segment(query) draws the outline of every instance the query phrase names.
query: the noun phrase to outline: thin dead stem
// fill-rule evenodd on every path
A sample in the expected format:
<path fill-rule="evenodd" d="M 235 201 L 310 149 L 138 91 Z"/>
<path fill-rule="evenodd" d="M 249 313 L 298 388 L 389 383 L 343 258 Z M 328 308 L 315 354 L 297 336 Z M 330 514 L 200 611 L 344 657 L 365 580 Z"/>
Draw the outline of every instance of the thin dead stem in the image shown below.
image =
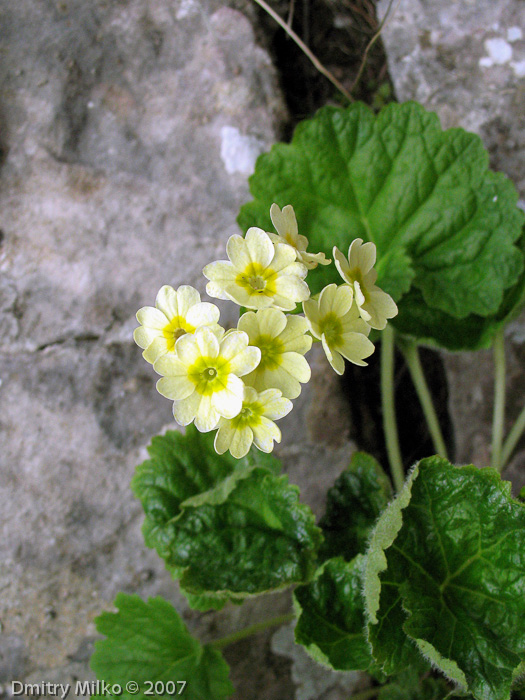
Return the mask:
<path fill-rule="evenodd" d="M 369 52 L 381 34 L 383 29 L 387 22 L 395 0 L 390 0 L 386 13 L 377 30 L 373 37 L 372 37 L 365 50 L 361 64 L 357 74 L 350 88 L 350 93 L 352 93 L 360 81 L 363 71 L 367 61 Z M 393 15 L 394 14 L 402 0 L 398 0 L 394 9 Z"/>
<path fill-rule="evenodd" d="M 350 102 L 354 101 L 350 93 L 335 77 L 330 71 L 328 71 L 307 46 L 283 19 L 267 4 L 265 0 L 256 0 L 254 1 L 267 12 L 299 47 L 303 51 L 319 72 L 325 76 Z"/>

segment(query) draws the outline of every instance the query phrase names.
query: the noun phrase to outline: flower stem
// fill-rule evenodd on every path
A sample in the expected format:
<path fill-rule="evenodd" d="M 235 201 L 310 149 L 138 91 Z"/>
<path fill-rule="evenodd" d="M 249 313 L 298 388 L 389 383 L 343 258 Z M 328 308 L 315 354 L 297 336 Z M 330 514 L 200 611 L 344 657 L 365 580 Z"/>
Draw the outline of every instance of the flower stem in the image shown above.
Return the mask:
<path fill-rule="evenodd" d="M 410 341 L 404 344 L 402 348 L 404 356 L 423 410 L 424 415 L 429 429 L 436 452 L 443 458 L 448 459 L 446 447 L 432 399 L 424 374 L 420 359 L 418 348 L 415 342 Z"/>
<path fill-rule="evenodd" d="M 221 649 L 248 637 L 259 633 L 271 627 L 283 625 L 294 620 L 296 615 L 293 613 L 290 613 L 272 618 L 249 626 L 241 630 L 214 641 L 209 644 L 216 649 Z"/>
<path fill-rule="evenodd" d="M 523 407 L 517 419 L 509 433 L 503 445 L 501 456 L 501 465 L 502 469 L 506 465 L 512 454 L 521 436 L 525 429 L 525 407 Z"/>
<path fill-rule="evenodd" d="M 383 332 L 381 347 L 381 389 L 383 416 L 383 426 L 389 462 L 396 491 L 401 490 L 404 482 L 404 473 L 399 443 L 395 410 L 394 385 L 394 332 L 391 326 L 387 325 Z"/>
<path fill-rule="evenodd" d="M 502 453 L 503 431 L 504 427 L 505 409 L 505 359 L 504 336 L 503 329 L 500 329 L 494 337 L 493 353 L 495 370 L 494 389 L 494 403 L 492 429 L 492 467 L 499 471 L 503 468 Z"/>

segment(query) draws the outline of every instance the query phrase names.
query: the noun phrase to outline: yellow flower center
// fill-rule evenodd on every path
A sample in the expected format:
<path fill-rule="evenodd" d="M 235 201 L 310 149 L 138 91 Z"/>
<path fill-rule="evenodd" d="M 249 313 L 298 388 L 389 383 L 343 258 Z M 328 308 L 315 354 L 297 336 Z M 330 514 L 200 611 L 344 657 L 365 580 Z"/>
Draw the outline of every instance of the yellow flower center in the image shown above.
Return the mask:
<path fill-rule="evenodd" d="M 244 404 L 240 413 L 230 421 L 232 428 L 236 430 L 247 426 L 250 427 L 256 427 L 260 422 L 260 418 L 263 412 L 263 406 L 258 402 L 248 404 Z"/>
<path fill-rule="evenodd" d="M 320 320 L 319 325 L 321 334 L 324 334 L 328 345 L 335 346 L 339 344 L 341 340 L 342 330 L 342 325 L 340 319 L 334 312 L 330 312 Z"/>
<path fill-rule="evenodd" d="M 276 291 L 273 278 L 276 272 L 269 267 L 265 268 L 259 263 L 253 262 L 248 265 L 243 272 L 237 275 L 235 283 L 247 290 L 250 294 L 270 296 L 274 295 Z"/>
<path fill-rule="evenodd" d="M 229 363 L 220 357 L 216 358 L 201 357 L 188 369 L 188 378 L 195 384 L 195 388 L 198 393 L 204 396 L 209 396 L 216 392 L 223 390 L 227 382 L 227 378 L 230 373 L 230 368 Z"/>
<path fill-rule="evenodd" d="M 278 368 L 282 361 L 282 353 L 286 350 L 283 342 L 277 338 L 273 338 L 269 335 L 265 334 L 261 334 L 256 338 L 252 344 L 260 348 L 261 352 L 261 360 L 257 368 L 261 370 L 274 370 Z"/>
<path fill-rule="evenodd" d="M 187 333 L 191 333 L 195 331 L 194 327 L 187 323 L 184 317 L 176 316 L 162 329 L 162 333 L 167 342 L 167 347 L 168 351 L 173 351 L 176 342 L 178 338 Z"/>

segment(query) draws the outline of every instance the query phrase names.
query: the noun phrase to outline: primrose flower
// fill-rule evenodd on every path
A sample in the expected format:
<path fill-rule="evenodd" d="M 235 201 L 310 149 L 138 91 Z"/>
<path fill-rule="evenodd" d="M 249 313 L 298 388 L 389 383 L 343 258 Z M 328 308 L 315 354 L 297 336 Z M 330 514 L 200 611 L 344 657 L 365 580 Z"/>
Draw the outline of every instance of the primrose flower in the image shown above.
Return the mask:
<path fill-rule="evenodd" d="M 276 389 L 268 389 L 258 394 L 252 387 L 246 387 L 241 412 L 231 420 L 221 418 L 214 445 L 218 454 L 222 454 L 229 450 L 233 457 L 239 459 L 245 456 L 253 443 L 260 450 L 267 453 L 273 451 L 274 441 L 281 442 L 281 432 L 273 421 L 283 417 L 292 410 L 292 402 L 283 397 L 280 391 Z"/>
<path fill-rule="evenodd" d="M 187 425 L 193 421 L 199 431 L 206 432 L 215 429 L 221 417 L 232 419 L 241 412 L 244 393 L 244 384 L 240 377 L 251 372 L 260 361 L 261 353 L 258 348 L 248 346 L 248 335 L 239 331 L 233 331 L 218 338 L 208 327 L 200 327 L 192 334 L 186 334 L 179 338 L 175 345 L 175 353 L 162 356 L 154 364 L 154 369 L 163 376 L 157 383 L 157 390 L 165 397 L 174 400 L 173 413 L 176 421 L 181 425 Z"/>
<path fill-rule="evenodd" d="M 306 236 L 298 234 L 298 225 L 293 207 L 290 205 L 285 206 L 282 211 L 276 203 L 271 205 L 270 214 L 272 222 L 278 234 L 268 233 L 274 243 L 281 243 L 288 244 L 296 250 L 296 259 L 301 262 L 309 269 L 315 268 L 318 264 L 327 265 L 331 263 L 322 252 L 315 254 L 305 252 L 308 246 L 308 240 Z"/>
<path fill-rule="evenodd" d="M 238 329 L 247 333 L 250 343 L 261 350 L 261 361 L 255 370 L 244 377 L 244 383 L 260 391 L 270 388 L 278 388 L 287 399 L 295 399 L 301 392 L 301 383 L 309 382 L 311 371 L 304 355 L 312 346 L 312 337 L 306 334 L 309 329 L 308 323 L 304 317 L 287 315 L 276 309 L 270 308 L 243 314 L 238 323 Z"/>
<path fill-rule="evenodd" d="M 391 297 L 374 284 L 378 273 L 373 269 L 376 259 L 376 247 L 374 243 L 370 242 L 363 244 L 363 239 L 357 238 L 349 246 L 348 261 L 335 245 L 333 251 L 335 264 L 344 281 L 353 288 L 355 299 L 361 318 L 373 328 L 380 330 L 384 329 L 388 319 L 394 317 L 398 312 L 397 306 Z"/>
<path fill-rule="evenodd" d="M 207 265 L 202 272 L 209 281 L 205 290 L 210 296 L 221 299 L 229 299 L 246 308 L 257 309 L 272 307 L 284 310 L 295 309 L 296 303 L 308 299 L 311 294 L 304 279 L 308 271 L 303 264 L 296 261 L 295 249 L 283 244 L 273 244 L 268 234 L 261 229 L 253 227 L 248 230 L 245 238 L 238 235 L 230 236 L 227 246 L 228 261 L 216 261 Z"/>
<path fill-rule="evenodd" d="M 371 341 L 367 337 L 371 329 L 359 316 L 359 312 L 353 301 L 353 292 L 352 287 L 345 285 L 339 286 L 332 284 L 324 288 L 317 299 L 311 299 L 303 303 L 304 312 L 309 322 L 312 334 L 321 341 L 328 360 L 337 374 L 342 375 L 345 367 L 343 357 L 356 365 L 367 366 L 363 359 L 371 355 L 375 348 Z"/>
<path fill-rule="evenodd" d="M 144 349 L 143 356 L 152 365 L 160 356 L 173 351 L 178 338 L 187 333 L 192 333 L 200 326 L 209 326 L 216 331 L 220 328 L 218 324 L 220 312 L 216 305 L 206 302 L 201 302 L 199 292 L 191 286 L 185 285 L 181 286 L 175 291 L 171 286 L 165 285 L 159 291 L 156 298 L 155 307 L 142 307 L 136 315 L 141 327 L 136 328 L 133 335 L 135 342 Z"/>

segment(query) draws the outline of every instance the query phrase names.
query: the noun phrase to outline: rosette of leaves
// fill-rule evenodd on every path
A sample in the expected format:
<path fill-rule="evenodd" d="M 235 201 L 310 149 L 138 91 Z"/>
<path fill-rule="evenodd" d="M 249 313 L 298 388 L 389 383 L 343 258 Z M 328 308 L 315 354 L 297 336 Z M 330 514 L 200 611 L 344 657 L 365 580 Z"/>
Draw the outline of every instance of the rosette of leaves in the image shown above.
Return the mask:
<path fill-rule="evenodd" d="M 334 244 L 345 253 L 354 238 L 376 243 L 378 284 L 398 302 L 399 314 L 392 322 L 399 331 L 419 341 L 455 350 L 488 347 L 496 330 L 522 306 L 525 281 L 523 273 L 523 213 L 517 207 L 517 193 L 510 179 L 489 169 L 489 157 L 478 136 L 458 128 L 442 131 L 437 116 L 414 102 L 387 105 L 376 117 L 364 104 L 356 103 L 346 109 L 326 107 L 298 126 L 290 144 L 278 144 L 259 158 L 249 184 L 254 200 L 242 207 L 238 220 L 243 231 L 254 225 L 272 231 L 269 211 L 271 204 L 293 204 L 302 234 L 307 236 L 311 253 L 321 251 L 331 258 Z M 334 265 L 313 269 L 307 279 L 314 295 L 327 284 L 341 281 Z"/>
<path fill-rule="evenodd" d="M 299 501 L 298 487 L 289 484 L 286 476 L 279 476 L 280 464 L 275 458 L 255 450 L 246 458 L 237 461 L 228 454 L 218 455 L 213 448 L 213 435 L 200 433 L 190 425 L 184 435 L 174 431 L 153 439 L 149 448 L 150 458 L 138 467 L 131 488 L 141 501 L 146 515 L 143 530 L 146 545 L 154 548 L 180 583 L 192 606 L 199 609 L 220 608 L 228 601 L 241 602 L 244 598 L 309 580 L 315 571 L 315 563 L 321 535 L 310 509 Z"/>

